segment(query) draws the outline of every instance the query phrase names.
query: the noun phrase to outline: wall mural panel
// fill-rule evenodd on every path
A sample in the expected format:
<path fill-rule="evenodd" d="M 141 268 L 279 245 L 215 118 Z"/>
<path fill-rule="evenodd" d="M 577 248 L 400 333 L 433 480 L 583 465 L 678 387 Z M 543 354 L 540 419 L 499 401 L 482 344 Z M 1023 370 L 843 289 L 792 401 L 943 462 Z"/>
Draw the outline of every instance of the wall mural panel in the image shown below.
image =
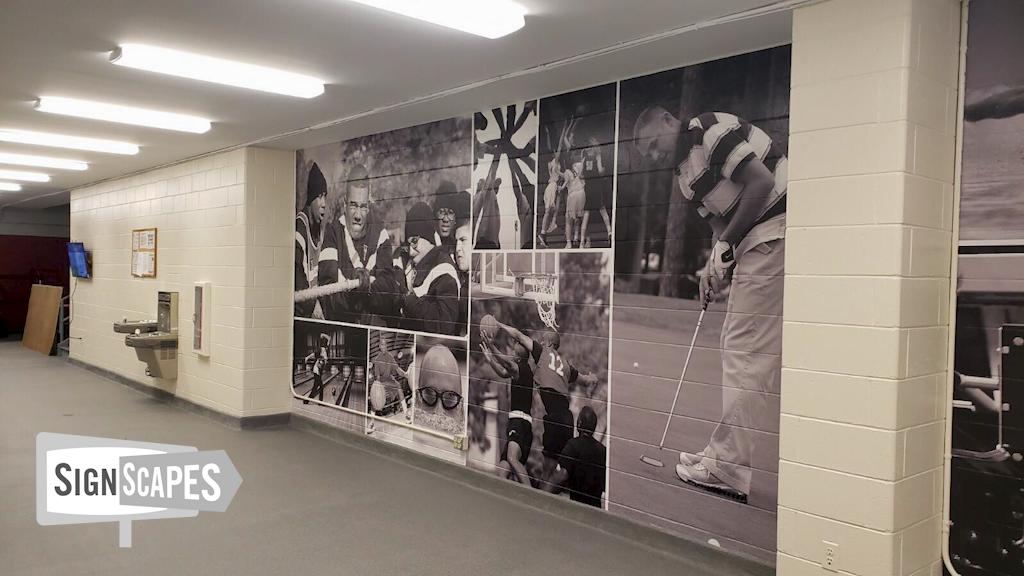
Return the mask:
<path fill-rule="evenodd" d="M 958 268 L 956 292 L 951 481 L 949 550 L 952 563 L 959 573 L 999 576 L 1024 573 L 1024 185 L 1024 63 L 1019 56 L 1024 50 L 1024 4 L 1013 0 L 973 0 L 970 5 L 964 97 Z"/>
<path fill-rule="evenodd" d="M 296 194 L 294 410 L 298 413 L 615 513 L 774 564 L 782 301 L 790 49 L 782 47 L 553 96 L 486 108 L 471 115 L 298 151 Z"/>

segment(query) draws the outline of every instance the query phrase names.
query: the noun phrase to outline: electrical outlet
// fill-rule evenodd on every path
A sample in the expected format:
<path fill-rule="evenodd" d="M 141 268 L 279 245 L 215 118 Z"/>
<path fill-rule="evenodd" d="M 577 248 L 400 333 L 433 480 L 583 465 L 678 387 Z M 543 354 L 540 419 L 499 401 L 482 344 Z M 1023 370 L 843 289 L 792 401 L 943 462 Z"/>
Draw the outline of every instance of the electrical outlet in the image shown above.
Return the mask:
<path fill-rule="evenodd" d="M 834 572 L 839 570 L 838 565 L 839 544 L 823 540 L 823 555 L 821 563 L 822 568 Z"/>
<path fill-rule="evenodd" d="M 464 435 L 457 435 L 453 437 L 453 447 L 457 450 L 464 451 L 468 450 L 468 438 Z"/>

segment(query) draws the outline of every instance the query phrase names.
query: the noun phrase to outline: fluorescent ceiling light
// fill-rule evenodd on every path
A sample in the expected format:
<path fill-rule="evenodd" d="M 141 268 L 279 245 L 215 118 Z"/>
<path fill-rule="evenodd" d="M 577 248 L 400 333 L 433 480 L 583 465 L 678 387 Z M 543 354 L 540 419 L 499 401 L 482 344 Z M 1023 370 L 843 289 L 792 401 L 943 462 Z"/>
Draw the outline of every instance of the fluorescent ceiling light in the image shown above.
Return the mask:
<path fill-rule="evenodd" d="M 324 93 L 324 81 L 317 78 L 271 68 L 174 50 L 139 44 L 124 44 L 112 53 L 110 61 L 117 65 L 181 77 L 250 89 L 311 99 Z"/>
<path fill-rule="evenodd" d="M 35 182 L 50 182 L 50 177 L 46 174 L 34 172 L 27 172 L 10 170 L 0 169 L 0 179 Z"/>
<path fill-rule="evenodd" d="M 68 98 L 43 96 L 39 99 L 36 109 L 45 112 L 120 123 L 193 133 L 204 133 L 210 130 L 212 124 L 208 119 L 192 116 L 98 102 Z"/>
<path fill-rule="evenodd" d="M 352 0 L 359 3 L 492 39 L 499 38 L 517 31 L 525 25 L 526 10 L 518 4 L 509 0 L 434 0 L 429 2 L 422 0 Z"/>
<path fill-rule="evenodd" d="M 0 191 L 4 191 L 15 192 L 21 191 L 22 189 L 21 185 L 15 183 L 5 182 L 0 182 Z"/>
<path fill-rule="evenodd" d="M 0 164 L 17 165 L 60 169 L 82 171 L 87 170 L 88 164 L 82 161 L 40 156 L 6 153 L 0 152 Z"/>
<path fill-rule="evenodd" d="M 79 137 L 62 134 L 6 129 L 0 129 L 0 141 L 14 143 L 71 149 L 126 155 L 136 155 L 139 151 L 138 145 L 131 143 L 109 140 Z"/>

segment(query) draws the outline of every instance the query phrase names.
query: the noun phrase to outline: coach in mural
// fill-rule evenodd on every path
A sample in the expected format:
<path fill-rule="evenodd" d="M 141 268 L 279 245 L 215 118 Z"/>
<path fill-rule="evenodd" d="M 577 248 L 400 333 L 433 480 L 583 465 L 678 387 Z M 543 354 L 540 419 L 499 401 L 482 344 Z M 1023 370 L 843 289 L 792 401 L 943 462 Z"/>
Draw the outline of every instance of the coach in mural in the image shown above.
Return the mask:
<path fill-rule="evenodd" d="M 662 107 L 654 106 L 639 114 L 633 138 L 642 153 L 656 162 L 671 158 L 679 191 L 698 206 L 697 211 L 709 224 L 713 234 L 711 252 L 701 278 L 701 297 L 706 299 L 729 289 L 727 312 L 721 335 L 723 390 L 738 390 L 734 398 L 723 394 L 723 416 L 702 452 L 692 453 L 682 452 L 675 473 L 684 482 L 745 501 L 750 492 L 754 430 L 764 429 L 764 423 L 778 417 L 770 409 L 764 395 L 780 393 L 786 197 L 786 157 L 763 130 L 732 114 L 710 111 L 684 122 Z"/>
<path fill-rule="evenodd" d="M 387 232 L 374 216 L 371 202 L 369 173 L 363 165 L 357 164 L 349 172 L 344 185 L 346 192 L 341 216 L 327 228 L 318 263 L 318 281 L 320 286 L 348 284 L 340 280 L 349 280 L 352 286 L 321 298 L 325 318 L 329 320 L 367 324 L 373 309 L 370 292 L 371 272 L 376 264 L 378 250 L 391 242 Z"/>

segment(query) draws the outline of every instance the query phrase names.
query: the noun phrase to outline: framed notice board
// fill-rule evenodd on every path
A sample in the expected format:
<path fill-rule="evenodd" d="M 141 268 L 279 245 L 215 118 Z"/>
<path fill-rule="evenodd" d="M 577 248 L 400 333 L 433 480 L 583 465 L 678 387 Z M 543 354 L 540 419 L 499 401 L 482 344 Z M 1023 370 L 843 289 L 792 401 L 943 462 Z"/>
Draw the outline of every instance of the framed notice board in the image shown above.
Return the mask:
<path fill-rule="evenodd" d="M 131 273 L 132 277 L 155 277 L 157 268 L 157 228 L 147 228 L 145 229 L 136 229 L 132 231 Z"/>

